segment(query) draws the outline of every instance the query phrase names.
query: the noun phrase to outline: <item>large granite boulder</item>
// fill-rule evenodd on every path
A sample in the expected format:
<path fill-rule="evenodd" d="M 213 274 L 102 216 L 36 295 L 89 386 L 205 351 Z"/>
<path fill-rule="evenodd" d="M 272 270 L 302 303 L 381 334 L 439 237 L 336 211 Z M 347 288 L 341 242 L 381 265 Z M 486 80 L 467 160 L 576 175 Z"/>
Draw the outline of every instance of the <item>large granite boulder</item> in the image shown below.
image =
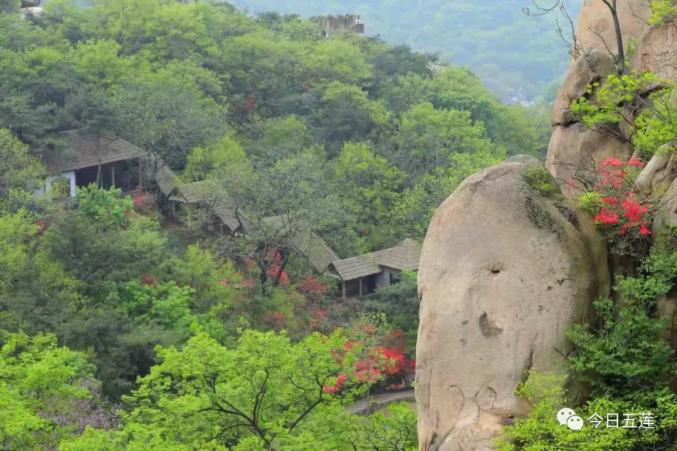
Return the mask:
<path fill-rule="evenodd" d="M 416 394 L 419 419 L 420 450 L 466 450 L 489 449 L 502 424 L 510 417 L 528 412 L 528 406 L 514 395 L 514 390 L 529 370 L 557 371 L 563 362 L 561 354 L 568 351 L 564 333 L 567 327 L 588 317 L 593 299 L 608 292 L 609 278 L 604 244 L 599 240 L 590 221 L 559 194 L 554 181 L 534 158 L 518 157 L 468 177 L 437 211 L 425 237 L 419 270 L 420 322 L 417 345 Z"/>

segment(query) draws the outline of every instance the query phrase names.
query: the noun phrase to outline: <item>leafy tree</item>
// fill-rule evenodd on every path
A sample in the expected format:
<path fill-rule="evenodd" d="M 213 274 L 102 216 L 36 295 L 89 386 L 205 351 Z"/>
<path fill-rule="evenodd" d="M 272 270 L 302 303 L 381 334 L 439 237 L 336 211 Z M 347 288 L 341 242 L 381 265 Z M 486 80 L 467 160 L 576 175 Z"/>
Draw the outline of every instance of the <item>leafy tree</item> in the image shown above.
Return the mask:
<path fill-rule="evenodd" d="M 240 289 L 244 285 L 243 276 L 239 273 L 231 262 L 222 263 L 214 257 L 212 253 L 195 245 L 190 245 L 182 258 L 176 258 L 171 266 L 169 277 L 175 280 L 181 285 L 189 286 L 194 290 L 194 294 L 191 298 L 191 310 L 202 313 L 210 312 L 214 313 L 219 312 L 218 317 L 223 321 L 227 320 L 226 314 L 231 306 L 241 303 L 242 293 Z"/>
<path fill-rule="evenodd" d="M 141 76 L 118 85 L 112 89 L 110 102 L 113 113 L 113 128 L 119 135 L 142 147 L 154 150 L 173 168 L 183 168 L 187 155 L 194 146 L 215 141 L 225 133 L 225 109 L 201 91 L 193 74 L 180 74 L 171 66 Z"/>
<path fill-rule="evenodd" d="M 44 172 L 40 162 L 29 153 L 28 148 L 17 139 L 7 129 L 0 129 L 0 205 L 5 204 L 12 197 L 25 197 L 25 194 L 30 192 L 38 186 L 38 181 Z"/>
<path fill-rule="evenodd" d="M 0 442 L 5 449 L 33 449 L 54 447 L 60 438 L 76 432 L 77 423 L 67 420 L 64 415 L 77 409 L 77 402 L 94 396 L 88 386 L 95 388 L 96 382 L 93 376 L 93 367 L 82 354 L 63 347 L 58 347 L 54 335 L 38 335 L 32 338 L 22 333 L 11 334 L 3 330 L 0 341 Z M 80 418 L 85 424 L 92 419 Z"/>
<path fill-rule="evenodd" d="M 389 119 L 388 112 L 382 104 L 370 100 L 365 92 L 357 86 L 334 82 L 327 87 L 322 98 L 322 105 L 313 119 L 318 140 L 326 145 L 329 151 L 329 156 L 336 155 L 346 141 L 360 141 L 366 139 L 379 126 L 384 126 Z"/>
<path fill-rule="evenodd" d="M 660 80 L 654 73 L 610 75 L 603 84 L 593 82 L 588 89 L 589 95 L 579 99 L 572 104 L 572 110 L 581 118 L 586 126 L 602 133 L 606 133 L 624 140 L 633 142 L 638 150 L 654 154 L 662 145 L 676 140 L 675 107 L 671 99 L 673 87 L 671 82 Z M 648 96 L 643 95 L 648 91 L 654 91 Z M 623 132 L 629 129 L 630 135 Z M 656 89 L 647 89 L 652 85 Z"/>
<path fill-rule="evenodd" d="M 407 350 L 414 350 L 418 331 L 418 316 L 420 301 L 417 292 L 417 277 L 415 272 L 403 272 L 401 280 L 394 284 L 377 290 L 374 296 L 368 299 L 365 306 L 367 310 L 385 314 L 389 324 L 395 329 L 403 331 L 405 335 L 406 345 Z"/>
<path fill-rule="evenodd" d="M 224 348 L 203 334 L 191 338 L 183 349 L 167 348 L 158 350 L 162 362 L 152 369 L 150 374 L 140 380 L 140 386 L 127 400 L 133 408 L 125 418 L 125 433 L 131 448 L 143 443 L 164 447 L 188 447 L 209 448 L 234 446 L 244 440 L 248 443 L 254 441 L 268 450 L 278 441 L 298 433 L 313 433 L 302 428 L 312 418 L 322 418 L 323 408 L 341 402 L 338 396 L 325 393 L 325 386 L 336 379 L 352 361 L 345 356 L 341 365 L 332 354 L 342 348 L 345 340 L 338 332 L 328 337 L 314 333 L 295 345 L 283 334 L 248 331 L 241 336 L 236 347 L 232 349 Z"/>
<path fill-rule="evenodd" d="M 395 139 L 397 149 L 393 151 L 392 160 L 400 170 L 410 175 L 410 180 L 417 181 L 424 175 L 431 172 L 438 167 L 448 167 L 451 163 L 453 156 L 457 154 L 489 154 L 494 146 L 486 137 L 484 127 L 481 122 L 472 122 L 469 112 L 457 110 L 443 110 L 437 109 L 430 103 L 422 103 L 413 107 L 402 115 L 400 129 Z"/>
<path fill-rule="evenodd" d="M 32 333 L 43 331 L 53 331 L 68 320 L 82 300 L 80 292 L 81 283 L 65 271 L 62 264 L 57 260 L 53 259 L 42 249 L 35 250 L 40 226 L 33 222 L 33 217 L 23 210 L 0 217 L 0 328 L 14 331 L 23 330 Z"/>
<path fill-rule="evenodd" d="M 405 175 L 391 166 L 385 158 L 374 153 L 367 144 L 346 143 L 337 158 L 335 164 L 335 172 L 336 182 L 341 188 L 341 193 L 344 203 L 354 218 L 355 228 L 355 237 L 369 237 L 368 241 L 358 238 L 358 249 L 363 252 L 384 248 L 393 243 L 394 238 L 384 226 L 388 221 L 388 217 L 398 197 L 398 192 Z M 373 239 L 379 235 L 381 239 Z"/>
<path fill-rule="evenodd" d="M 304 122 L 298 116 L 285 116 L 267 120 L 256 124 L 252 133 L 253 137 L 247 147 L 249 153 L 255 160 L 257 165 L 268 165 L 273 164 L 279 160 L 293 156 L 317 145 L 310 131 Z"/>

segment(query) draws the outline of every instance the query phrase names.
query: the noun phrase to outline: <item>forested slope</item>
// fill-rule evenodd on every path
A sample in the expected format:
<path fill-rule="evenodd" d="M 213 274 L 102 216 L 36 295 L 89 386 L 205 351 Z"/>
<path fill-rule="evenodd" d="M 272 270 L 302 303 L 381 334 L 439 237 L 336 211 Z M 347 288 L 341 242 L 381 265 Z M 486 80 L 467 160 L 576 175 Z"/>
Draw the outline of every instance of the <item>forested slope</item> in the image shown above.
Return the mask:
<path fill-rule="evenodd" d="M 161 157 L 184 182 L 207 181 L 220 187 L 252 223 L 271 217 L 291 219 L 296 226 L 317 232 L 343 257 L 390 246 L 406 238 L 420 239 L 434 209 L 467 174 L 517 153 L 543 154 L 549 124 L 539 111 L 501 104 L 470 71 L 450 66 L 431 74 L 427 56 L 358 35 L 324 39 L 316 25 L 306 20 L 268 16 L 253 18 L 227 6 L 154 0 L 102 0 L 83 10 L 64 0 L 52 0 L 42 18 L 21 19 L 15 13 L 0 13 L 0 331 L 0 447 L 11 449 L 305 449 L 321 444 L 330 449 L 372 448 L 405 449 L 416 445 L 414 414 L 408 407 L 393 407 L 391 415 L 353 416 L 344 408 L 367 391 L 402 387 L 411 374 L 418 305 L 414 275 L 362 302 L 338 299 L 334 279 L 319 276 L 301 259 L 287 260 L 286 244 L 252 232 L 243 237 L 207 233 L 190 210 L 179 224 L 168 219 L 159 192 L 137 192 L 134 198 L 91 186 L 80 190 L 75 200 L 62 198 L 57 190 L 40 199 L 31 195 L 47 174 L 40 160 L 46 152 L 69 157 L 63 132 L 75 129 L 92 135 L 118 136 Z M 154 198 L 159 208 L 144 208 L 144 199 Z"/>
<path fill-rule="evenodd" d="M 535 8 L 530 0 L 432 0 L 416 1 L 375 0 L 365 1 L 283 0 L 232 0 L 233 5 L 249 8 L 253 12 L 274 11 L 286 14 L 300 14 L 304 16 L 313 16 L 329 14 L 360 14 L 368 35 L 378 35 L 391 44 L 406 44 L 418 51 L 438 53 L 442 60 L 469 67 L 482 78 L 490 89 L 504 99 L 509 99 L 518 92 L 530 98 L 542 95 L 553 96 L 555 86 L 568 65 L 567 47 L 557 34 L 555 19 L 559 20 L 565 35 L 570 35 L 569 21 L 557 13 L 541 17 L 528 17 L 521 11 L 526 7 Z M 582 0 L 567 0 L 566 4 L 572 19 L 576 20 Z M 555 2 L 538 2 L 544 7 Z"/>

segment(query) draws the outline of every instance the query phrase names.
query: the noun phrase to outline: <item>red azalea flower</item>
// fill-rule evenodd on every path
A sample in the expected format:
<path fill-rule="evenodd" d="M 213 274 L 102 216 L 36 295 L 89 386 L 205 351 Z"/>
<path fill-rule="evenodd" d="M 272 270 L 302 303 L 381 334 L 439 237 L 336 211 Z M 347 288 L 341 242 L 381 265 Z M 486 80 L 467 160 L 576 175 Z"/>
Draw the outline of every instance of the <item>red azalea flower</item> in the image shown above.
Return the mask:
<path fill-rule="evenodd" d="M 650 228 L 649 228 L 644 224 L 643 223 L 640 227 L 639 231 L 640 235 L 644 236 L 648 236 L 652 234 L 652 232 Z"/>
<path fill-rule="evenodd" d="M 648 212 L 648 207 L 642 205 L 638 202 L 634 200 L 630 197 L 627 197 L 622 204 L 624 215 L 630 223 L 635 224 L 642 222 L 643 216 Z"/>
<path fill-rule="evenodd" d="M 158 281 L 156 277 L 152 275 L 146 274 L 144 274 L 141 279 L 143 285 L 153 285 L 151 286 L 157 285 Z"/>
<path fill-rule="evenodd" d="M 609 157 L 603 161 L 601 165 L 603 167 L 617 167 L 619 168 L 624 166 L 624 164 L 621 160 L 614 157 Z"/>
<path fill-rule="evenodd" d="M 602 202 L 608 205 L 613 206 L 617 205 L 618 203 L 618 199 L 615 197 L 610 196 L 602 198 Z"/>
<path fill-rule="evenodd" d="M 334 394 L 338 392 L 340 388 L 336 386 L 326 385 L 325 384 L 322 391 L 325 393 L 330 394 Z"/>
<path fill-rule="evenodd" d="M 640 168 L 644 167 L 644 163 L 639 159 L 632 157 L 628 160 L 627 165 L 630 166 Z"/>
<path fill-rule="evenodd" d="M 619 220 L 619 217 L 617 213 L 610 210 L 606 208 L 602 208 L 599 212 L 593 219 L 594 221 L 602 224 L 609 225 L 617 224 Z"/>

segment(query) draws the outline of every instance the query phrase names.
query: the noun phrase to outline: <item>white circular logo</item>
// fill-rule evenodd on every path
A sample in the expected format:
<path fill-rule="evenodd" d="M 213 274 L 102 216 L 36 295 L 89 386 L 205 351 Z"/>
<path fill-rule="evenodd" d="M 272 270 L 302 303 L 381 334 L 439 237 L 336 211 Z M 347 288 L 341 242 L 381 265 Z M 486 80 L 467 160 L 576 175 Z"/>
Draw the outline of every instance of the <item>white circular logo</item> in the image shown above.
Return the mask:
<path fill-rule="evenodd" d="M 558 421 L 560 425 L 566 425 L 569 418 L 576 415 L 575 411 L 573 409 L 567 408 L 563 408 L 558 411 L 558 412 L 556 416 Z"/>
<path fill-rule="evenodd" d="M 584 423 L 582 418 L 580 416 L 574 415 L 575 416 L 570 416 L 567 420 L 566 424 L 569 429 L 576 431 L 580 431 L 583 427 Z"/>

